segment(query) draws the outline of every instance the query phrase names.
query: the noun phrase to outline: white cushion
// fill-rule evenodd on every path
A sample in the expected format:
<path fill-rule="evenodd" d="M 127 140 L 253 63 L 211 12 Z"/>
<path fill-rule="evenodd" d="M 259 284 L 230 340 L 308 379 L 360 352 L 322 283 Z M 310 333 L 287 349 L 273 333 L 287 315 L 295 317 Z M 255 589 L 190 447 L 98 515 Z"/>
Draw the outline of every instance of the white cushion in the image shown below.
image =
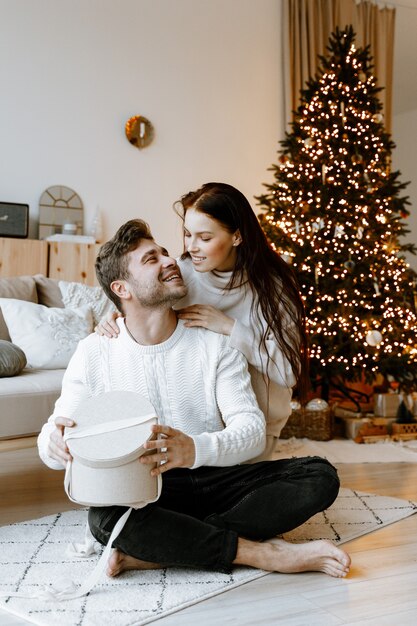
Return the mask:
<path fill-rule="evenodd" d="M 63 303 L 66 308 L 77 308 L 84 305 L 88 305 L 91 309 L 93 313 L 94 324 L 96 324 L 110 312 L 116 311 L 116 307 L 107 297 L 101 287 L 97 286 L 93 287 L 76 282 L 59 281 L 58 285 L 61 292 Z"/>
<path fill-rule="evenodd" d="M 50 308 L 42 305 L 15 299 L 0 298 L 0 306 L 13 343 L 19 346 L 25 353 L 27 360 L 27 367 L 33 368 L 50 369 L 65 368 L 76 348 L 79 341 L 92 332 L 93 324 L 92 312 L 89 307 L 81 307 L 77 309 Z"/>

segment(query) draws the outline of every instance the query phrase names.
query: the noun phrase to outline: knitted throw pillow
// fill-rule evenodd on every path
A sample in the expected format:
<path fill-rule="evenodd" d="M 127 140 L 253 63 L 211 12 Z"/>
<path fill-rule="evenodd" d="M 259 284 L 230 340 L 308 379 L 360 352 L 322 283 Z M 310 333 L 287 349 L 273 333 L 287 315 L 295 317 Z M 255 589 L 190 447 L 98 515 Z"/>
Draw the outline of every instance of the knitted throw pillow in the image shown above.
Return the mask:
<path fill-rule="evenodd" d="M 10 342 L 5 340 L 0 340 L 0 377 L 11 377 L 20 373 L 24 368 L 27 362 L 26 357 L 22 349 Z"/>

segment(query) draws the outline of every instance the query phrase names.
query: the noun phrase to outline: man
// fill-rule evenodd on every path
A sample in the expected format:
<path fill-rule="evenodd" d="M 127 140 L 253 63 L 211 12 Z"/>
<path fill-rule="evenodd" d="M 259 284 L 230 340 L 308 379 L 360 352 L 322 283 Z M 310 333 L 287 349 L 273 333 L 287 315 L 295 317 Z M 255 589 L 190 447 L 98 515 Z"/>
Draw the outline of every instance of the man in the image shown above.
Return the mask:
<path fill-rule="evenodd" d="M 265 422 L 252 390 L 246 362 L 242 354 L 228 347 L 226 337 L 200 328 L 187 328 L 178 320 L 172 305 L 187 293 L 176 261 L 153 240 L 148 224 L 140 220 L 131 220 L 122 226 L 111 240 L 101 247 L 96 263 L 96 271 L 101 286 L 125 317 L 118 320 L 120 334 L 118 342 L 94 334 L 80 342 L 64 376 L 61 396 L 49 421 L 43 428 L 38 441 L 40 456 L 51 468 L 61 469 L 70 458 L 63 436 L 63 429 L 75 425 L 69 418 L 83 399 L 111 390 L 134 391 L 148 397 L 162 422 L 152 429 L 159 437 L 145 446 L 153 451 L 139 462 L 159 465 L 150 471 L 154 475 L 163 474 L 163 489 L 159 500 L 133 512 L 114 544 L 115 549 L 108 563 L 107 574 L 114 576 L 128 569 L 143 569 L 167 566 L 186 566 L 227 572 L 239 564 L 278 572 L 320 571 L 341 578 L 349 571 L 350 557 L 327 540 L 295 545 L 279 539 L 264 541 L 298 526 L 315 514 L 331 505 L 338 493 L 339 483 L 335 469 L 325 460 L 317 457 L 244 464 L 261 453 L 265 444 Z M 90 508 L 89 523 L 94 537 L 104 545 L 125 507 Z"/>

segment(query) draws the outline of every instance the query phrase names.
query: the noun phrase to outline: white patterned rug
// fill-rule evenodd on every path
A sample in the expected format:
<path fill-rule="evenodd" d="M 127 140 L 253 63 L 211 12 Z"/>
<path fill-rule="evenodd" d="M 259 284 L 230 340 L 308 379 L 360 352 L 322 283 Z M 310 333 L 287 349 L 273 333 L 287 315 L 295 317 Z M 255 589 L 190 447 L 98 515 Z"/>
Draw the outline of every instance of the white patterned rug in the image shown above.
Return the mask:
<path fill-rule="evenodd" d="M 371 444 L 358 444 L 349 439 L 335 439 L 328 441 L 315 441 L 305 438 L 292 438 L 287 440 L 279 439 L 277 443 L 271 459 L 275 460 L 290 457 L 319 456 L 327 459 L 331 464 L 346 463 L 406 462 L 413 463 L 417 462 L 417 440 L 395 442 L 390 440 Z"/>
<path fill-rule="evenodd" d="M 0 598 L 0 608 L 41 626 L 101 626 L 106 623 L 115 626 L 140 626 L 249 581 L 267 575 L 265 571 L 248 568 L 237 568 L 229 575 L 180 569 L 165 569 L 142 572 L 127 572 L 114 580 L 103 575 L 98 584 L 87 597 L 60 603 L 9 597 Z M 78 510 L 58 514 L 31 521 L 0 527 L 0 592 L 17 591 L 31 593 L 45 586 L 71 580 L 81 584 L 93 568 L 97 557 L 81 560 L 65 556 L 65 549 L 69 542 L 82 540 L 86 518 L 86 510 Z M 326 538 L 340 544 L 385 526 L 417 512 L 417 503 L 360 492 L 342 488 L 334 505 L 324 512 L 315 516 L 297 530 L 285 535 L 286 539 L 295 542 Z"/>

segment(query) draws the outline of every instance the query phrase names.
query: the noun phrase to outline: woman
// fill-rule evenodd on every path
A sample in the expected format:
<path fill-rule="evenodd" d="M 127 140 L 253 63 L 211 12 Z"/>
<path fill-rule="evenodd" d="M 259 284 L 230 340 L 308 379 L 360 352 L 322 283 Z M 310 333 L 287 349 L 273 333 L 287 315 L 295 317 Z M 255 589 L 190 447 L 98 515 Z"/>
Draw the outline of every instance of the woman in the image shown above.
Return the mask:
<path fill-rule="evenodd" d="M 177 306 L 179 318 L 183 319 L 186 326 L 199 326 L 230 336 L 229 344 L 243 353 L 248 361 L 254 390 L 259 404 L 267 419 L 267 446 L 261 459 L 268 458 L 291 411 L 292 388 L 296 386 L 299 398 L 304 399 L 307 386 L 307 352 L 304 308 L 294 275 L 291 269 L 271 247 L 248 201 L 242 193 L 230 185 L 222 183 L 207 183 L 197 190 L 184 195 L 175 206 L 184 223 L 184 252 L 178 262 L 189 293 Z M 98 332 L 114 337 L 118 331 L 111 319 L 98 325 Z"/>

